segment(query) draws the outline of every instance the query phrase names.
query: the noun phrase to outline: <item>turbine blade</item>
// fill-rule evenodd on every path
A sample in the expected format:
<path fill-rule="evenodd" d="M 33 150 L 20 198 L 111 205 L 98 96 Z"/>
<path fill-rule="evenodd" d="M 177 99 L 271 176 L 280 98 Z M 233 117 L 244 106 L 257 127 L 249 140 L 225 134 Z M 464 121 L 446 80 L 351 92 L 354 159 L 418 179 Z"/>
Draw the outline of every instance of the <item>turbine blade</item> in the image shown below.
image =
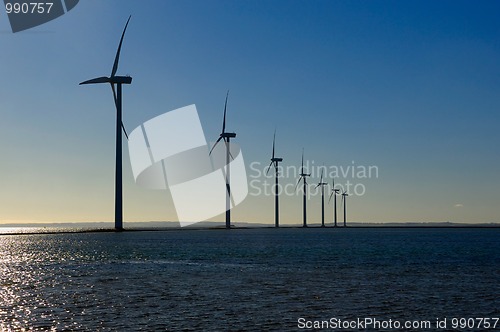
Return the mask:
<path fill-rule="evenodd" d="M 229 144 L 228 140 L 227 142 L 225 138 L 224 140 L 226 147 L 226 149 L 229 150 L 229 154 L 232 160 L 234 160 L 234 158 L 231 153 L 230 150 L 230 146 L 227 144 Z"/>
<path fill-rule="evenodd" d="M 114 97 L 115 107 L 118 108 L 118 102 L 115 88 L 114 84 L 111 84 L 113 95 Z M 123 120 L 121 124 L 122 128 L 122 129 L 128 141 L 129 138 L 127 132 L 123 123 Z"/>
<path fill-rule="evenodd" d="M 118 108 L 118 101 L 116 92 L 114 84 L 111 84 L 112 92 L 113 92 L 114 100 L 116 108 Z"/>
<path fill-rule="evenodd" d="M 303 147 L 302 154 L 301 169 L 301 173 L 303 173 L 304 163 L 304 149 Z"/>
<path fill-rule="evenodd" d="M 276 130 L 275 128 L 273 139 L 273 142 L 272 155 L 273 160 L 275 156 L 275 140 L 276 134 Z"/>
<path fill-rule="evenodd" d="M 269 171 L 270 170 L 272 165 L 273 165 L 273 161 L 270 162 L 272 163 L 270 163 L 266 172 L 266 175 L 268 175 Z"/>
<path fill-rule="evenodd" d="M 110 78 L 106 77 L 100 77 L 92 79 L 79 83 L 79 85 L 92 84 L 106 83 L 110 83 L 111 82 Z"/>
<path fill-rule="evenodd" d="M 332 192 L 329 197 L 328 204 L 329 204 L 334 193 L 335 192 Z"/>
<path fill-rule="evenodd" d="M 221 135 L 212 148 L 209 153 L 210 156 L 212 152 L 217 145 L 221 140 L 223 138 Z"/>
<path fill-rule="evenodd" d="M 321 173 L 320 183 L 322 183 L 323 177 L 324 168 L 322 168 Z"/>
<path fill-rule="evenodd" d="M 123 123 L 121 123 L 123 131 L 128 141 L 129 138 L 126 130 L 124 126 L 123 121 L 121 122 Z"/>
<path fill-rule="evenodd" d="M 130 15 L 126 23 L 124 30 L 123 30 L 119 45 L 117 51 L 115 58 L 114 63 L 111 74 L 111 77 L 114 77 L 117 71 L 118 67 L 119 60 L 122 44 L 126 30 L 130 20 L 131 16 Z"/>
<path fill-rule="evenodd" d="M 300 176 L 296 185 L 295 190 L 296 191 L 301 179 L 303 178 L 301 177 Z"/>
<path fill-rule="evenodd" d="M 226 96 L 224 109 L 223 124 L 222 129 L 222 133 L 225 133 L 226 119 L 227 103 L 229 91 L 228 89 Z"/>

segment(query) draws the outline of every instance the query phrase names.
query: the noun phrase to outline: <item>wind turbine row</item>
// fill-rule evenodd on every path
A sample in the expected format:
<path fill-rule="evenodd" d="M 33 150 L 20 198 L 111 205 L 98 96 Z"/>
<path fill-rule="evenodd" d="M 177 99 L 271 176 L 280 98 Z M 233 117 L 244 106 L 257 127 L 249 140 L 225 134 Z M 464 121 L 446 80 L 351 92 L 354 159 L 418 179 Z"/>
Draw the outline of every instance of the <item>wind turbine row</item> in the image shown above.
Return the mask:
<path fill-rule="evenodd" d="M 283 162 L 283 158 L 276 158 L 275 155 L 276 129 L 273 138 L 272 157 L 266 175 L 268 174 L 270 169 L 274 164 L 275 172 L 275 227 L 279 227 L 279 197 L 278 192 L 279 162 Z M 295 190 L 296 190 L 302 179 L 303 183 L 303 227 L 308 227 L 307 222 L 307 180 L 306 178 L 312 175 L 304 172 L 304 148 L 302 151 L 301 171 Z M 321 227 L 325 227 L 324 198 L 324 188 L 328 183 L 323 182 L 324 168 L 322 168 L 319 182 L 315 188 L 321 187 Z M 336 197 L 340 191 L 339 189 L 335 189 L 335 183 L 332 179 L 332 191 L 329 198 L 329 203 L 334 196 L 334 227 L 337 227 L 337 202 Z M 342 203 L 344 215 L 344 227 L 346 227 L 346 198 L 348 195 L 346 190 L 342 194 Z"/>
<path fill-rule="evenodd" d="M 124 38 L 131 16 L 129 16 L 122 33 L 114 61 L 110 77 L 104 76 L 88 80 L 80 83 L 80 85 L 107 83 L 111 85 L 116 111 L 116 138 L 115 183 L 115 230 L 123 230 L 123 203 L 122 170 L 122 130 L 128 140 L 128 136 L 122 121 L 122 84 L 132 84 L 132 77 L 128 76 L 120 76 L 116 75 L 118 68 L 121 50 Z M 225 101 L 222 126 L 222 130 L 216 142 L 208 154 L 210 154 L 222 139 L 226 146 L 226 163 L 225 182 L 227 194 L 226 199 L 225 226 L 229 230 L 231 227 L 231 197 L 230 174 L 230 160 L 232 157 L 230 151 L 230 139 L 236 137 L 236 133 L 226 132 L 226 124 L 227 104 L 229 92 L 228 90 Z M 271 161 L 266 175 L 274 164 L 275 174 L 275 227 L 279 227 L 279 196 L 278 191 L 279 163 L 284 160 L 275 156 L 276 130 L 273 137 L 273 145 Z M 301 180 L 303 181 L 303 227 L 307 227 L 307 198 L 306 194 L 307 184 L 307 178 L 312 175 L 304 172 L 304 149 L 302 155 L 301 172 L 296 187 L 297 188 Z M 323 169 L 322 171 L 320 181 L 315 188 L 321 186 L 322 208 L 322 220 L 321 225 L 325 228 L 324 215 L 324 186 L 328 184 L 323 182 Z M 344 226 L 346 226 L 346 198 L 347 194 L 344 190 L 342 194 L 342 202 L 344 209 Z M 334 225 L 337 226 L 337 215 L 336 198 L 335 196 L 334 207 Z M 330 197 L 338 195 L 338 189 L 333 188 Z"/>

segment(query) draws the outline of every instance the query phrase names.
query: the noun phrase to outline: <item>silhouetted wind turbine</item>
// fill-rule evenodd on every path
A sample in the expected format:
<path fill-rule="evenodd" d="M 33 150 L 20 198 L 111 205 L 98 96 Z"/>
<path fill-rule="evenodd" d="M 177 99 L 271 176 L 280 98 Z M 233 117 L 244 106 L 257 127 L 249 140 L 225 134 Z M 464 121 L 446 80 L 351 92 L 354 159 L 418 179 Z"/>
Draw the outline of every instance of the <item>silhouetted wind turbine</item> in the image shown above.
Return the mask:
<path fill-rule="evenodd" d="M 321 187 L 321 193 L 322 205 L 321 203 L 322 214 L 321 227 L 325 227 L 324 218 L 324 186 L 328 184 L 326 183 L 324 183 L 323 180 L 323 174 L 324 168 L 322 168 L 320 181 L 317 185 L 316 187 L 317 189 L 320 185 Z"/>
<path fill-rule="evenodd" d="M 275 171 L 275 227 L 279 227 L 279 198 L 278 191 L 279 187 L 278 180 L 279 170 L 278 172 L 279 162 L 280 162 L 284 161 L 282 160 L 284 159 L 275 157 L 275 144 L 276 130 L 275 130 L 273 138 L 272 158 L 267 171 L 266 174 L 267 175 L 272 165 L 274 165 Z"/>
<path fill-rule="evenodd" d="M 123 213 L 122 190 L 122 142 L 121 129 L 129 139 L 122 122 L 122 84 L 131 84 L 132 80 L 131 76 L 116 76 L 122 44 L 127 27 L 131 17 L 129 16 L 122 34 L 117 51 L 110 77 L 100 77 L 82 82 L 81 81 L 80 85 L 90 84 L 109 83 L 112 89 L 117 112 L 116 125 L 116 158 L 115 181 L 115 230 L 123 230 Z M 117 87 L 117 91 L 115 91 L 115 84 Z"/>
<path fill-rule="evenodd" d="M 334 197 L 334 227 L 337 227 L 337 210 L 336 197 L 339 191 L 339 189 L 335 189 L 335 184 L 333 179 L 332 181 L 332 191 L 330 195 L 329 201 L 329 203 L 333 195 Z"/>
<path fill-rule="evenodd" d="M 225 101 L 222 129 L 220 136 L 212 148 L 209 154 L 211 154 L 216 145 L 222 140 L 224 140 L 226 147 L 226 165 L 227 169 L 226 176 L 226 188 L 228 195 L 226 195 L 226 218 L 225 220 L 227 229 L 230 229 L 231 225 L 231 219 L 230 215 L 231 205 L 231 201 L 230 178 L 230 155 L 232 158 L 230 151 L 230 138 L 235 138 L 237 133 L 229 133 L 225 131 L 226 123 L 226 119 L 227 103 L 229 91 L 228 89 Z"/>
<path fill-rule="evenodd" d="M 306 200 L 306 192 L 307 184 L 306 177 L 308 177 L 312 174 L 308 174 L 304 173 L 304 149 L 302 152 L 302 158 L 301 173 L 298 181 L 296 187 L 297 189 L 298 183 L 299 185 L 301 179 L 303 179 L 303 227 L 307 227 L 307 219 Z"/>
<path fill-rule="evenodd" d="M 342 201 L 344 213 L 344 227 L 346 227 L 346 197 L 349 196 L 346 192 L 345 190 L 342 194 Z"/>

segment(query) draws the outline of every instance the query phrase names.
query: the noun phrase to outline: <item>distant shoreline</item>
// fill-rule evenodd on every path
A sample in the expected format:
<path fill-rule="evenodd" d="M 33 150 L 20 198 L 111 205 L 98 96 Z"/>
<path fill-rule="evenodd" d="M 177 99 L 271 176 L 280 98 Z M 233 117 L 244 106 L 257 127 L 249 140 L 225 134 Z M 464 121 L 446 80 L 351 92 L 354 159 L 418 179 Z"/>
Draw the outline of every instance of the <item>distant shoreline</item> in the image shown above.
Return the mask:
<path fill-rule="evenodd" d="M 336 229 L 340 231 L 344 229 L 496 229 L 500 228 L 500 224 L 455 224 L 453 223 L 432 225 L 428 223 L 422 224 L 410 224 L 406 225 L 398 224 L 354 224 L 346 227 L 342 226 L 335 227 L 331 224 L 324 227 L 315 224 L 304 228 L 304 227 L 296 225 L 284 225 L 277 228 L 273 226 L 264 225 L 248 226 L 234 226 L 229 230 L 222 225 L 212 226 L 189 227 L 171 226 L 154 226 L 146 227 L 134 226 L 118 231 L 111 227 L 83 227 L 79 224 L 72 225 L 67 223 L 59 225 L 51 224 L 49 227 L 47 224 L 39 225 L 4 225 L 0 226 L 0 236 L 7 235 L 43 235 L 66 234 L 95 233 L 118 233 L 141 232 L 157 232 L 180 231 L 197 231 L 208 230 L 213 231 L 220 230 L 227 231 L 236 230 L 261 229 L 275 229 L 278 231 L 281 229 Z M 5 230 L 15 228 L 10 232 L 2 232 Z M 26 231 L 17 230 L 20 228 L 26 228 Z"/>

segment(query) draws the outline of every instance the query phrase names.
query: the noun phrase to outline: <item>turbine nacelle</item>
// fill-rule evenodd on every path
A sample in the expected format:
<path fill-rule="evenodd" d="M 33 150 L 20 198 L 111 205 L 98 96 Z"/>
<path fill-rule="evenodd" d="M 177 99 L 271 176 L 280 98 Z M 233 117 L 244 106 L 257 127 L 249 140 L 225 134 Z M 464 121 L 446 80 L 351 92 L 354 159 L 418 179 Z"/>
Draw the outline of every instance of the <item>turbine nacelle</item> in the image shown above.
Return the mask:
<path fill-rule="evenodd" d="M 234 138 L 236 137 L 236 133 L 228 133 L 224 132 L 220 134 L 220 137 L 225 138 Z"/>
<path fill-rule="evenodd" d="M 110 81 L 111 84 L 131 84 L 132 80 L 132 77 L 130 76 L 114 76 L 116 77 L 112 77 Z"/>
<path fill-rule="evenodd" d="M 283 158 L 271 158 L 271 162 L 282 162 L 283 160 Z"/>

